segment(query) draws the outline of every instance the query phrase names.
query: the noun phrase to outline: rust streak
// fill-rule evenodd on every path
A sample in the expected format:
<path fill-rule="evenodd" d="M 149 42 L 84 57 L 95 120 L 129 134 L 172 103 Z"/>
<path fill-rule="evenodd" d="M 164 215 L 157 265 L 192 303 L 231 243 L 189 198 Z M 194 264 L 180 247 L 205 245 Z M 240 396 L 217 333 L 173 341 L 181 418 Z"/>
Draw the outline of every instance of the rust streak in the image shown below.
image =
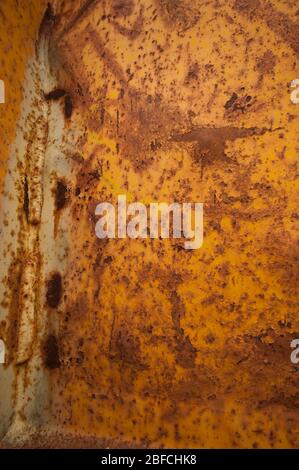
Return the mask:
<path fill-rule="evenodd" d="M 258 0 L 236 0 L 234 7 L 237 11 L 250 18 L 256 19 L 260 19 L 266 23 L 267 25 L 273 32 L 281 37 L 285 43 L 289 45 L 294 51 L 297 56 L 299 56 L 299 35 L 298 37 L 299 24 L 292 21 L 286 14 L 275 9 L 270 2 L 263 2 L 263 6 Z"/>
<path fill-rule="evenodd" d="M 137 38 L 141 33 L 144 19 L 143 18 L 143 8 L 141 8 L 140 12 L 132 27 L 132 29 L 127 28 L 121 25 L 117 22 L 113 20 L 112 24 L 116 30 L 117 31 L 121 34 L 133 40 Z"/>
<path fill-rule="evenodd" d="M 99 0 L 87 0 L 82 6 L 71 21 L 68 23 L 59 35 L 57 39 L 58 42 L 73 29 L 75 25 L 87 16 L 90 12 L 99 2 Z"/>
<path fill-rule="evenodd" d="M 123 71 L 121 67 L 117 61 L 114 56 L 105 46 L 98 33 L 94 30 L 89 30 L 89 36 L 94 47 L 107 67 L 120 81 L 124 83 L 127 81 Z"/>

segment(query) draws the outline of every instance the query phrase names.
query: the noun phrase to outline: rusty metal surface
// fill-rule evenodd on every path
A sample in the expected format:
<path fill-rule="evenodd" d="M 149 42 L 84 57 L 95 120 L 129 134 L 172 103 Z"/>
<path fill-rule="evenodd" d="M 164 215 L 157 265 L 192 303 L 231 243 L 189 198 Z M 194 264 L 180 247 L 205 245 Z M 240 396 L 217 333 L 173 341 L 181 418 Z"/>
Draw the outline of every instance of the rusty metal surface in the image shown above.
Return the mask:
<path fill-rule="evenodd" d="M 12 2 L 5 0 L 0 8 L 0 20 L 8 34 L 0 43 L 6 81 L 15 62 L 19 71 L 11 85 L 13 101 L 0 108 L 0 123 L 6 139 L 1 155 L 3 188 L 1 198 L 1 297 L 0 335 L 7 347 L 7 363 L 0 366 L 0 436 L 4 447 L 124 446 L 133 447 L 298 447 L 298 366 L 290 362 L 290 340 L 299 337 L 298 306 L 298 108 L 290 100 L 288 86 L 298 73 L 298 9 L 293 1 L 275 0 L 264 2 L 244 0 L 103 0 L 42 2 L 18 2 L 12 14 Z M 124 239 L 100 240 L 95 237 L 95 206 L 101 201 L 116 202 L 118 194 L 126 194 L 128 201 L 199 201 L 204 203 L 204 245 L 198 250 L 183 250 L 181 240 Z M 26 37 L 28 50 L 9 49 L 11 30 L 16 44 Z"/>

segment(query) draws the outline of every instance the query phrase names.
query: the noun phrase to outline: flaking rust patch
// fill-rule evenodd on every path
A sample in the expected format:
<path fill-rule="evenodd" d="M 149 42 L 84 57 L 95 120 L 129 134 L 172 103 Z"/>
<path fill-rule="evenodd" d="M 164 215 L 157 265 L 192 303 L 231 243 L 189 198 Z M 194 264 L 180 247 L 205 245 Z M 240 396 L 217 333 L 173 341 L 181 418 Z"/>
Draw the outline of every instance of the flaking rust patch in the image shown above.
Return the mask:
<path fill-rule="evenodd" d="M 46 300 L 47 304 L 50 308 L 54 309 L 58 307 L 61 300 L 62 294 L 62 281 L 60 273 L 57 272 L 52 274 L 50 278 L 48 279 L 47 284 Z"/>
<path fill-rule="evenodd" d="M 52 334 L 50 334 L 46 339 L 43 345 L 43 358 L 45 366 L 50 370 L 59 368 L 61 364 L 60 359 L 60 355 L 58 341 L 56 337 Z"/>

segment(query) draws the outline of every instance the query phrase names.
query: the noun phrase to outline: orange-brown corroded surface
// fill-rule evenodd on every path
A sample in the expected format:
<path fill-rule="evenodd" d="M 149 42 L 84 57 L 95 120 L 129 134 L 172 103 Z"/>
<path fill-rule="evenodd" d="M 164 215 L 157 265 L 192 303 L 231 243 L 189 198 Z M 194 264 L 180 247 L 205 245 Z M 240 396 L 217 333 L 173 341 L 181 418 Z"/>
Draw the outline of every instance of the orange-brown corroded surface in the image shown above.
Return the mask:
<path fill-rule="evenodd" d="M 294 1 L 276 0 L 264 2 L 244 0 L 113 0 L 93 1 L 65 0 L 54 5 L 55 18 L 50 43 L 50 67 L 57 80 L 57 88 L 44 97 L 49 103 L 60 102 L 65 118 L 64 137 L 69 143 L 64 155 L 74 166 L 67 178 L 56 169 L 53 186 L 55 228 L 49 237 L 67 241 L 63 269 L 58 255 L 54 268 L 44 281 L 45 291 L 42 313 L 50 325 L 39 348 L 49 377 L 51 422 L 63 433 L 77 433 L 77 446 L 84 445 L 84 439 L 103 439 L 111 445 L 189 447 L 299 447 L 298 367 L 290 362 L 290 340 L 299 337 L 298 306 L 298 189 L 297 171 L 299 107 L 291 103 L 289 85 L 298 73 L 299 39 L 299 15 Z M 118 194 L 126 194 L 129 202 L 204 202 L 204 244 L 199 250 L 185 251 L 182 240 L 98 240 L 95 235 L 95 206 L 102 201 L 116 203 Z M 64 445 L 45 440 L 34 438 L 35 445 Z"/>

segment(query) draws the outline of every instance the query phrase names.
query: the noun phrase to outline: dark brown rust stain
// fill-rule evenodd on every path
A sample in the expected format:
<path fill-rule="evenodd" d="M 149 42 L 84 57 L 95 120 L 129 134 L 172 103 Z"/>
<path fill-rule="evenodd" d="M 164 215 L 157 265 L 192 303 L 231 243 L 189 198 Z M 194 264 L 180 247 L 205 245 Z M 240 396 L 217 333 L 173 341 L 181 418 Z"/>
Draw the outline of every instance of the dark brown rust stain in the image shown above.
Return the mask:
<path fill-rule="evenodd" d="M 234 6 L 237 11 L 247 16 L 251 19 L 256 19 L 264 21 L 271 30 L 283 39 L 284 42 L 292 48 L 297 56 L 299 56 L 299 37 L 298 33 L 299 27 L 299 22 L 295 23 L 286 14 L 275 9 L 270 2 L 261 2 L 258 0 L 236 0 Z"/>
<path fill-rule="evenodd" d="M 203 127 L 205 128 L 195 128 L 189 131 L 182 134 L 177 134 L 172 136 L 172 140 L 178 142 L 190 142 L 195 141 L 202 142 L 203 145 L 207 144 L 208 148 L 213 141 L 218 141 L 222 150 L 226 140 L 227 141 L 232 141 L 237 139 L 244 138 L 251 136 L 260 136 L 267 132 L 271 131 L 270 129 L 253 127 L 251 128 L 223 127 L 217 128 Z M 220 152 L 223 154 L 223 151 Z"/>
<path fill-rule="evenodd" d="M 80 50 L 76 48 L 76 54 L 71 54 L 71 49 L 67 41 L 64 41 L 58 44 L 53 41 L 50 45 L 49 54 L 49 61 L 51 69 L 56 76 L 57 82 L 59 85 L 59 89 L 66 91 L 65 95 L 70 94 L 75 105 L 81 104 L 84 107 L 88 107 L 94 102 L 95 96 L 90 93 L 90 77 L 86 74 L 80 58 Z"/>
<path fill-rule="evenodd" d="M 242 114 L 245 112 L 252 106 L 253 100 L 252 96 L 248 95 L 239 96 L 235 93 L 233 93 L 229 100 L 225 103 L 224 107 L 226 110 L 226 116 L 235 118 L 239 112 L 240 113 Z"/>
<path fill-rule="evenodd" d="M 49 2 L 45 11 L 42 21 L 40 25 L 38 37 L 39 37 L 39 40 L 43 35 L 50 36 L 52 30 L 54 26 L 56 18 L 54 12 L 53 8 L 50 2 Z"/>
<path fill-rule="evenodd" d="M 69 190 L 66 182 L 64 179 L 60 179 L 56 177 L 56 181 L 55 188 L 53 188 L 52 192 L 54 199 L 54 238 L 56 238 L 58 231 L 59 223 L 61 214 L 63 209 L 65 208 L 69 201 Z"/>
<path fill-rule="evenodd" d="M 105 257 L 105 249 L 107 245 L 108 241 L 107 239 L 97 239 L 95 243 L 95 252 L 97 253 L 93 265 L 93 273 L 95 284 L 94 297 L 94 301 L 97 302 L 99 298 L 101 290 L 102 282 L 102 276 L 104 272 L 105 266 L 109 265 L 114 259 L 110 256 Z"/>
<path fill-rule="evenodd" d="M 47 338 L 43 346 L 43 355 L 44 363 L 47 368 L 52 370 L 53 369 L 59 368 L 61 364 L 60 360 L 59 347 L 57 339 L 53 334 L 50 334 Z"/>
<path fill-rule="evenodd" d="M 233 93 L 229 100 L 225 103 L 224 107 L 226 108 L 224 109 L 229 109 L 233 107 L 238 98 L 238 95 L 235 93 Z"/>
<path fill-rule="evenodd" d="M 24 182 L 24 186 L 23 203 L 23 209 L 26 217 L 27 223 L 29 219 L 29 193 L 28 180 L 26 175 L 25 174 Z"/>
<path fill-rule="evenodd" d="M 72 117 L 73 109 L 73 102 L 71 97 L 68 93 L 65 97 L 64 108 L 64 114 L 66 119 L 70 119 Z"/>
<path fill-rule="evenodd" d="M 260 136 L 272 130 L 261 128 L 239 128 L 233 127 L 211 128 L 197 128 L 182 134 L 174 134 L 171 139 L 176 142 L 197 142 L 194 151 L 193 157 L 195 162 L 200 164 L 202 173 L 205 166 L 213 164 L 216 161 L 221 161 L 235 163 L 226 155 L 225 148 L 226 142 L 248 137 L 253 136 Z"/>
<path fill-rule="evenodd" d="M 68 188 L 66 182 L 63 180 L 57 179 L 55 188 L 53 191 L 55 208 L 54 213 L 54 238 L 56 238 L 58 232 L 58 228 L 60 219 L 61 211 L 65 208 L 68 203 Z"/>
<path fill-rule="evenodd" d="M 62 281 L 60 273 L 56 273 L 52 274 L 51 278 L 48 280 L 47 285 L 47 290 L 46 297 L 47 305 L 52 308 L 57 308 L 61 300 L 62 294 Z"/>
<path fill-rule="evenodd" d="M 63 89 L 58 88 L 53 90 L 47 94 L 45 94 L 45 99 L 48 101 L 54 100 L 55 101 L 65 96 L 66 95 L 66 91 Z"/>
<path fill-rule="evenodd" d="M 68 189 L 64 181 L 60 180 L 58 180 L 56 184 L 55 195 L 55 206 L 56 210 L 60 210 L 64 208 L 67 202 L 67 199 Z"/>

